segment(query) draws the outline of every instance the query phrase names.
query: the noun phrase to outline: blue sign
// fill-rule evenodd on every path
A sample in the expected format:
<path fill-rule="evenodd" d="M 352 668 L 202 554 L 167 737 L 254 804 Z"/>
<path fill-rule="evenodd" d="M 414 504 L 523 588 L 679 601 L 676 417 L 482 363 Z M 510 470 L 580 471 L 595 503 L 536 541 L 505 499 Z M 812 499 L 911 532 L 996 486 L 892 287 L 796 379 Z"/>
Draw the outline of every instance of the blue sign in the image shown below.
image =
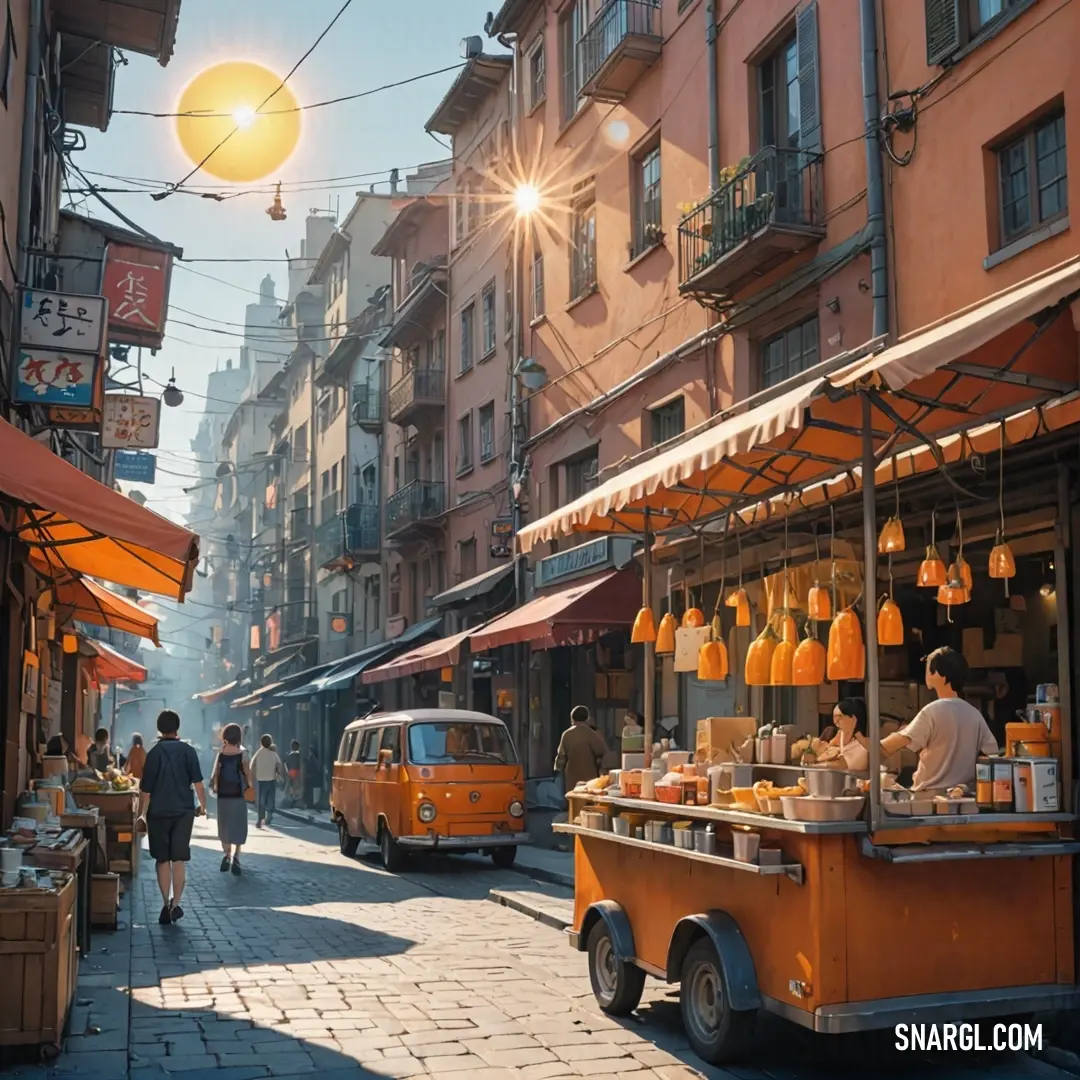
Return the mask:
<path fill-rule="evenodd" d="M 115 479 L 139 483 L 154 484 L 156 475 L 156 458 L 154 454 L 143 451 L 115 450 L 114 469 Z"/>

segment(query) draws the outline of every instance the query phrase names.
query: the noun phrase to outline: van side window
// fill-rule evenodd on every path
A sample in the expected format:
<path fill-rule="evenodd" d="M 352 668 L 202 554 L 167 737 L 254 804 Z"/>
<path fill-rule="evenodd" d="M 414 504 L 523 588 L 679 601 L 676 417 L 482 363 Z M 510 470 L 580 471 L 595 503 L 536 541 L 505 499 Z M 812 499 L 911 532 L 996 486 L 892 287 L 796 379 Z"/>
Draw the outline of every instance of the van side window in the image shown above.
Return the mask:
<path fill-rule="evenodd" d="M 342 736 L 336 760 L 343 762 L 349 760 L 349 752 L 354 733 L 346 731 Z"/>
<path fill-rule="evenodd" d="M 392 763 L 399 764 L 401 760 L 401 728 L 397 726 L 384 728 L 382 731 L 382 736 L 380 744 L 380 750 L 386 750 L 388 749 L 392 751 Z"/>
<path fill-rule="evenodd" d="M 356 760 L 362 763 L 377 763 L 380 729 L 371 728 L 363 731 Z"/>

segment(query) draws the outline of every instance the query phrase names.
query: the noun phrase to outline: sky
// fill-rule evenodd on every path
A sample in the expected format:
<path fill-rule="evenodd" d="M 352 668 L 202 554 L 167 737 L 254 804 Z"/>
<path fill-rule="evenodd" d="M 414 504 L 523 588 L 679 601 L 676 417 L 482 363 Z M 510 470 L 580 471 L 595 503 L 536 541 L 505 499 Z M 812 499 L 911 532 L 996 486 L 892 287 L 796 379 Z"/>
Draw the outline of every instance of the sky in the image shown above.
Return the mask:
<path fill-rule="evenodd" d="M 261 193 L 219 202 L 178 194 L 156 203 L 145 193 L 107 193 L 104 197 L 147 231 L 184 249 L 185 259 L 222 259 L 226 262 L 192 262 L 189 269 L 221 279 L 217 282 L 176 267 L 173 274 L 165 345 L 154 358 L 144 354 L 145 393 L 157 393 L 173 371 L 186 399 L 180 408 L 163 408 L 156 485 L 141 488 L 154 510 L 179 521 L 187 507 L 185 466 L 205 402 L 208 373 L 239 357 L 240 336 L 246 303 L 255 302 L 260 282 L 270 272 L 280 297 L 286 290 L 285 250 L 298 255 L 306 214 L 312 208 L 348 211 L 356 192 L 379 180 L 384 191 L 388 173 L 450 156 L 423 128 L 456 75 L 452 71 L 355 101 L 304 112 L 301 140 L 288 165 L 256 186 L 378 173 L 372 177 L 317 186 L 283 197 L 289 220 L 275 224 L 265 213 L 272 197 Z M 482 34 L 486 14 L 499 0 L 356 0 L 289 83 L 301 104 L 353 94 L 461 63 L 461 39 Z M 197 73 L 222 60 L 254 60 L 285 76 L 340 9 L 344 0 L 183 0 L 174 56 L 165 69 L 149 58 L 131 54 L 117 72 L 114 108 L 166 112 L 174 110 L 184 88 Z M 172 119 L 116 114 L 107 132 L 86 131 L 87 148 L 72 158 L 83 171 L 178 182 L 192 166 L 181 152 Z M 74 195 L 75 209 L 106 220 L 117 220 L 94 196 Z M 226 192 L 230 186 L 203 174 L 189 181 Z M 91 175 L 92 182 L 105 188 L 127 187 L 126 183 Z"/>

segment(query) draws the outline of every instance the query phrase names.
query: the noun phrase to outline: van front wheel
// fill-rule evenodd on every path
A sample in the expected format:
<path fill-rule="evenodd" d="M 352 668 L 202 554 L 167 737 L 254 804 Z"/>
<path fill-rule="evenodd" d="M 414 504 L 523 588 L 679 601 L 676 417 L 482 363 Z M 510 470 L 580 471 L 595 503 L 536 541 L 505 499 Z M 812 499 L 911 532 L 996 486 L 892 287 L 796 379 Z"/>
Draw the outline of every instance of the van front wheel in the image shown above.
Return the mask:
<path fill-rule="evenodd" d="M 338 821 L 339 837 L 339 845 L 341 853 L 347 857 L 354 857 L 357 853 L 359 842 L 359 838 L 352 836 L 349 832 L 347 824 L 344 818 Z"/>
<path fill-rule="evenodd" d="M 496 848 L 491 851 L 491 856 L 494 866 L 498 869 L 508 869 L 512 868 L 515 862 L 517 849 L 516 846 L 506 846 Z"/>
<path fill-rule="evenodd" d="M 402 866 L 404 859 L 404 854 L 392 835 L 388 827 L 384 823 L 380 829 L 379 839 L 380 857 L 385 870 L 391 873 L 396 873 Z"/>

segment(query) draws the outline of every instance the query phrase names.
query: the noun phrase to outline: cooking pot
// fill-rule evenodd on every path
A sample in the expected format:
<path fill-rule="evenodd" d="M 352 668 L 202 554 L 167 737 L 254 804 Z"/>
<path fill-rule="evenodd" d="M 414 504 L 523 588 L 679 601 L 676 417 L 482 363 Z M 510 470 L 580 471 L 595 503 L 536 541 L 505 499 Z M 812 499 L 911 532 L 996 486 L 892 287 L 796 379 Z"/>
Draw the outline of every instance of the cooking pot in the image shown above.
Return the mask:
<path fill-rule="evenodd" d="M 809 796 L 822 796 L 834 798 L 842 795 L 848 779 L 845 773 L 827 768 L 806 768 L 805 773 Z"/>

